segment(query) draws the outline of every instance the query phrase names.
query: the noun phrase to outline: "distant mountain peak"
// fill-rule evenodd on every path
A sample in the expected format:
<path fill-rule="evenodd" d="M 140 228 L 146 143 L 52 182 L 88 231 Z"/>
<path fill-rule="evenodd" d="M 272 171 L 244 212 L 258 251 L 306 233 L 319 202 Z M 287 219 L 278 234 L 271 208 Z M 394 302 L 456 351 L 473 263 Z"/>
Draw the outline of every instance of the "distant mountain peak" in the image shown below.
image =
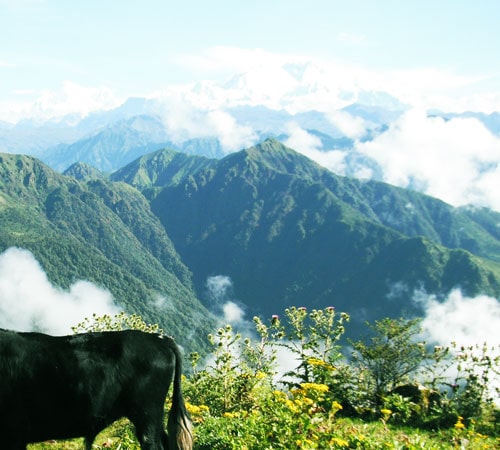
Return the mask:
<path fill-rule="evenodd" d="M 243 156 L 253 162 L 263 165 L 272 170 L 278 172 L 309 177 L 315 177 L 321 174 L 326 170 L 316 163 L 304 155 L 285 145 L 276 138 L 269 138 L 252 147 L 232 155 L 230 155 L 225 159 L 238 158 Z"/>
<path fill-rule="evenodd" d="M 213 160 L 203 156 L 191 155 L 168 148 L 164 148 L 155 152 L 145 155 L 113 173 L 110 178 L 113 180 L 122 180 L 140 189 L 170 185 L 179 183 L 185 175 L 194 172 L 210 164 Z"/>
<path fill-rule="evenodd" d="M 49 187 L 60 183 L 61 176 L 39 160 L 30 156 L 0 153 L 0 187 L 8 191 L 17 183 L 25 189 L 45 189 Z"/>
<path fill-rule="evenodd" d="M 87 181 L 93 179 L 101 179 L 105 177 L 99 170 L 88 164 L 82 162 L 78 162 L 71 165 L 63 174 L 67 176 L 70 176 L 80 181 Z"/>

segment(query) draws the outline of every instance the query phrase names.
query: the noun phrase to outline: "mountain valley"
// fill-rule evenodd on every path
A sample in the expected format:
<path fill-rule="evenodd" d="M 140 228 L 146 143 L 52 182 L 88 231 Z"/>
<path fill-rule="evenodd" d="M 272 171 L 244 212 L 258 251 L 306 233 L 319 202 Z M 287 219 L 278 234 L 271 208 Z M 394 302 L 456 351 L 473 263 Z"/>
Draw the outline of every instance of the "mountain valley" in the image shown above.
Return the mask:
<path fill-rule="evenodd" d="M 177 152 L 167 148 L 142 156 L 108 176 L 85 163 L 76 163 L 60 174 L 32 157 L 2 154 L 0 169 L 0 251 L 15 245 L 32 251 L 56 286 L 66 287 L 76 279 L 86 279 L 108 289 L 125 310 L 142 314 L 149 321 L 157 322 L 189 349 L 200 347 L 211 327 L 216 323 L 214 299 L 208 294 L 207 279 L 221 275 L 230 278 L 233 288 L 228 299 L 238 303 L 249 320 L 254 314 L 266 318 L 291 305 L 319 308 L 333 306 L 352 315 L 352 333 L 359 332 L 365 320 L 422 314 L 421 306 L 414 299 L 416 291 L 443 298 L 453 289 L 460 288 L 465 295 L 500 296 L 500 214 L 485 208 L 456 208 L 429 196 L 381 183 L 338 176 L 272 138 L 257 145 L 218 159 Z M 166 308 L 157 308 L 157 297 L 168 299 Z"/>

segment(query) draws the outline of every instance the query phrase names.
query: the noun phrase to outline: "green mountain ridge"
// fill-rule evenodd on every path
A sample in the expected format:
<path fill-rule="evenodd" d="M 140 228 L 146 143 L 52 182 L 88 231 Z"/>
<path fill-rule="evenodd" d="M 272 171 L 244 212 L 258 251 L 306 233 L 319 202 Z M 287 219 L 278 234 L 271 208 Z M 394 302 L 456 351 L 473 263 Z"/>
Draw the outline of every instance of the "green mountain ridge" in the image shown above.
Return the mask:
<path fill-rule="evenodd" d="M 168 149 L 164 149 L 146 155 L 139 158 L 133 163 L 122 168 L 111 174 L 110 179 L 116 181 L 123 181 L 139 189 L 156 188 L 177 184 L 182 178 L 207 166 L 216 161 L 202 156 L 189 155 Z"/>
<path fill-rule="evenodd" d="M 337 176 L 275 140 L 267 140 L 260 145 L 228 156 L 183 178 L 181 182 L 167 183 L 151 201 L 152 210 L 159 217 L 182 258 L 193 272 L 196 289 L 202 295 L 207 277 L 220 274 L 230 276 L 234 283 L 236 296 L 252 313 L 273 314 L 294 303 L 318 307 L 331 304 L 348 311 L 363 309 L 395 314 L 418 312 L 410 300 L 413 290 L 423 288 L 443 296 L 455 287 L 461 287 L 468 296 L 482 293 L 499 296 L 500 265 L 493 259 L 500 255 L 498 238 L 462 211 L 431 197 L 376 182 L 366 182 Z M 396 301 L 390 287 L 402 283 L 406 286 L 402 297 Z"/>
<path fill-rule="evenodd" d="M 119 304 L 129 312 L 139 313 L 148 321 L 159 323 L 170 333 L 179 337 L 179 341 L 188 349 L 204 343 L 206 334 L 213 324 L 211 316 L 198 301 L 192 287 L 191 274 L 181 261 L 165 231 L 151 212 L 147 201 L 139 191 L 124 183 L 113 183 L 104 179 L 90 177 L 86 182 L 57 173 L 33 158 L 13 155 L 1 155 L 0 185 L 2 202 L 0 206 L 0 252 L 13 245 L 30 250 L 39 261 L 53 283 L 64 288 L 79 279 L 86 279 L 108 289 Z M 159 296 L 169 299 L 170 311 L 161 311 L 153 305 Z"/>
<path fill-rule="evenodd" d="M 82 277 L 109 289 L 129 311 L 145 314 L 148 320 L 160 322 L 171 334 L 179 335 L 188 349 L 200 345 L 212 321 L 212 300 L 207 294 L 207 277 L 225 274 L 234 282 L 234 297 L 247 312 L 247 316 L 279 314 L 288 305 L 302 305 L 314 308 L 330 306 L 353 314 L 355 323 L 387 316 L 422 314 L 419 305 L 411 300 L 416 290 L 444 297 L 457 286 L 467 295 L 500 295 L 500 214 L 483 208 L 455 208 L 434 198 L 381 183 L 337 176 L 276 140 L 272 139 L 218 160 L 163 149 L 144 156 L 108 176 L 79 162 L 60 175 L 32 158 L 1 154 L 0 177 L 0 251 L 14 244 L 32 251 L 55 283 L 63 287 Z M 174 300 L 167 315 L 155 309 L 151 300 L 160 295 Z M 186 337 L 194 332 L 197 337 L 192 342 Z"/>

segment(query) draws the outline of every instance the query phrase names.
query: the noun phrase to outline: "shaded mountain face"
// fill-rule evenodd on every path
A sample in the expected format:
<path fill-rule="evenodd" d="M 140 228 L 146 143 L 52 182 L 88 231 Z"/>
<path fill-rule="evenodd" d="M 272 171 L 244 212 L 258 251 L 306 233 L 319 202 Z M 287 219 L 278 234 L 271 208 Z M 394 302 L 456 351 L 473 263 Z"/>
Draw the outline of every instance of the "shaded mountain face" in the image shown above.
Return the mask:
<path fill-rule="evenodd" d="M 149 204 L 142 194 L 130 185 L 108 181 L 98 172 L 82 165 L 75 166 L 68 172 L 75 176 L 61 175 L 33 158 L 13 155 L 0 155 L 0 252 L 11 246 L 18 246 L 31 251 L 43 267 L 51 281 L 58 286 L 68 288 L 75 280 L 85 279 L 105 288 L 112 293 L 116 303 L 127 311 L 141 314 L 149 322 L 158 323 L 188 349 L 198 349 L 204 346 L 206 333 L 213 327 L 211 316 L 199 302 L 193 290 L 191 274 L 180 258 L 161 224 L 151 210 Z M 168 308 L 158 308 L 158 298 L 168 299 Z"/>
<path fill-rule="evenodd" d="M 495 295 L 500 294 L 500 265 L 493 259 L 498 258 L 499 240 L 488 228 L 486 219 L 476 220 L 470 212 L 454 208 L 438 200 L 410 191 L 375 182 L 364 182 L 336 176 L 275 140 L 268 140 L 260 145 L 193 169 L 191 173 L 174 170 L 176 178 L 165 179 L 164 188 L 156 190 L 150 198 L 153 212 L 158 216 L 183 260 L 193 273 L 196 290 L 203 296 L 207 277 L 223 274 L 233 279 L 235 296 L 248 310 L 248 314 L 272 315 L 291 305 L 322 307 L 332 305 L 363 320 L 392 315 L 419 313 L 418 306 L 411 301 L 414 290 L 419 289 L 442 295 L 459 286 L 469 295 L 484 293 Z M 143 164 L 153 171 L 153 162 L 141 160 L 127 167 L 128 174 Z M 157 180 L 167 170 L 164 166 L 156 176 Z"/>
<path fill-rule="evenodd" d="M 110 175 L 110 179 L 114 181 L 123 181 L 143 191 L 153 188 L 162 188 L 171 185 L 177 184 L 184 178 L 200 170 L 213 164 L 215 160 L 200 156 L 189 155 L 169 149 L 164 149 L 138 158 L 134 163 L 127 165 Z"/>
<path fill-rule="evenodd" d="M 32 251 L 55 284 L 66 288 L 75 279 L 87 279 L 107 288 L 128 311 L 141 313 L 149 321 L 158 322 L 188 349 L 201 348 L 214 322 L 211 317 L 212 300 L 207 294 L 207 278 L 222 274 L 232 279 L 235 298 L 247 312 L 247 316 L 279 314 L 289 305 L 317 308 L 332 306 L 351 314 L 353 324 L 348 327 L 354 334 L 365 321 L 382 317 L 419 314 L 421 306 L 412 300 L 416 290 L 444 296 L 458 286 L 466 295 L 500 295 L 500 214 L 484 209 L 454 208 L 434 198 L 381 183 L 360 181 L 337 176 L 271 138 L 257 146 L 229 155 L 220 160 L 184 154 L 166 149 L 143 156 L 107 177 L 87 164 L 77 163 L 61 175 L 33 158 L 0 154 L 0 251 L 14 244 Z M 160 295 L 169 300 L 169 310 L 158 310 L 154 300 Z"/>

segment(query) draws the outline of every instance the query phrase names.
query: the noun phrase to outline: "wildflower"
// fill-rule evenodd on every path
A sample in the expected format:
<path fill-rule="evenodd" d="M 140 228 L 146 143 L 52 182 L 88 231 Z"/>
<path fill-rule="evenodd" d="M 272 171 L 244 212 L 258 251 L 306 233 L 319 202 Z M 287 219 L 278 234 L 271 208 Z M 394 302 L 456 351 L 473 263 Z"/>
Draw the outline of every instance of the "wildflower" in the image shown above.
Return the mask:
<path fill-rule="evenodd" d="M 222 415 L 226 418 L 232 419 L 238 416 L 237 415 L 237 414 L 229 412 L 226 412 Z"/>
<path fill-rule="evenodd" d="M 333 401 L 332 404 L 332 411 L 336 411 L 335 412 L 343 409 L 343 407 L 339 402 L 335 401 Z"/>
<path fill-rule="evenodd" d="M 383 416 L 383 418 L 381 419 L 384 424 L 388 421 L 392 414 L 393 413 L 392 410 L 388 409 L 381 409 L 380 411 Z"/>
<path fill-rule="evenodd" d="M 455 429 L 458 430 L 466 428 L 463 422 L 463 418 L 462 416 L 458 416 L 457 421 L 454 426 Z"/>
<path fill-rule="evenodd" d="M 300 388 L 293 388 L 295 389 L 291 389 L 290 392 L 293 396 L 304 396 L 306 392 L 305 391 L 304 389 Z"/>
<path fill-rule="evenodd" d="M 313 366 L 319 367 L 323 367 L 329 370 L 334 370 L 336 369 L 325 361 L 321 359 L 317 358 L 309 358 L 307 361 L 307 363 Z"/>
<path fill-rule="evenodd" d="M 262 371 L 258 371 L 255 375 L 255 377 L 258 381 L 259 380 L 266 378 L 266 374 L 263 372 Z"/>
<path fill-rule="evenodd" d="M 314 401 L 313 400 L 306 397 L 304 397 L 302 401 L 304 404 L 310 406 L 314 404 Z M 296 401 L 298 401 L 297 399 Z"/>
<path fill-rule="evenodd" d="M 332 446 L 349 448 L 349 442 L 344 439 L 336 437 L 333 437 L 330 441 L 329 444 Z"/>
<path fill-rule="evenodd" d="M 305 391 L 311 390 L 324 393 L 329 391 L 329 387 L 328 386 L 324 384 L 312 383 L 302 383 L 301 386 Z"/>
<path fill-rule="evenodd" d="M 208 406 L 204 405 L 195 405 L 191 404 L 188 402 L 186 402 L 186 408 L 188 411 L 190 415 L 194 416 L 203 414 L 205 412 L 209 412 L 209 410 Z"/>
<path fill-rule="evenodd" d="M 300 410 L 294 402 L 288 399 L 285 402 L 286 405 L 291 412 L 295 414 L 300 413 Z"/>
<path fill-rule="evenodd" d="M 283 400 L 287 399 L 287 395 L 282 391 L 278 390 L 274 390 L 273 393 L 274 397 L 279 400 Z"/>

